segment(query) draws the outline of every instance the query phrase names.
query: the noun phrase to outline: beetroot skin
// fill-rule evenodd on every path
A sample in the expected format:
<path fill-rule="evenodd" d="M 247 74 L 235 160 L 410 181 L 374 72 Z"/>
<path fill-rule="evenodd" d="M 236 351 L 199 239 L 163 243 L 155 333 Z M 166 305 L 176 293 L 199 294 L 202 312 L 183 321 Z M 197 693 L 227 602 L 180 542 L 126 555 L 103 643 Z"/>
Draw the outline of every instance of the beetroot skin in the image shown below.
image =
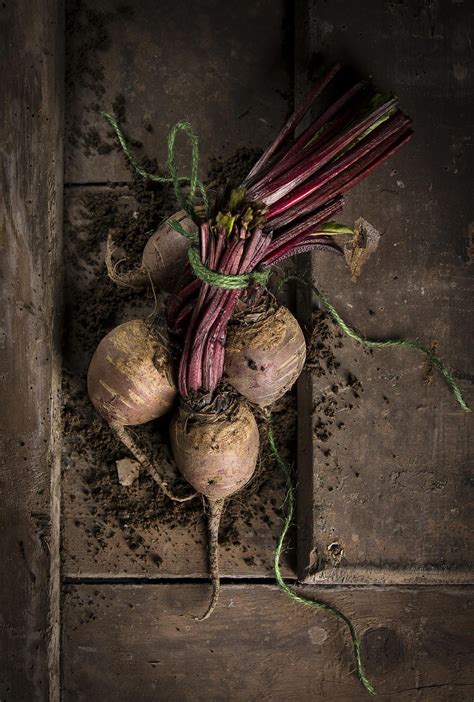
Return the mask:
<path fill-rule="evenodd" d="M 296 381 L 304 365 L 306 354 L 306 345 L 303 333 L 295 317 L 284 307 L 280 307 L 261 321 L 250 325 L 238 324 L 230 326 L 226 344 L 225 361 L 225 374 L 228 381 L 239 393 L 250 401 L 263 407 L 271 404 L 284 395 Z"/>
<path fill-rule="evenodd" d="M 132 320 L 120 325 L 111 331 L 99 344 L 90 363 L 87 382 L 89 396 L 97 411 L 106 421 L 126 426 L 143 424 L 161 416 L 170 410 L 177 394 L 177 390 L 172 373 L 171 360 L 165 345 L 158 335 L 154 334 L 149 326 L 143 320 Z"/>

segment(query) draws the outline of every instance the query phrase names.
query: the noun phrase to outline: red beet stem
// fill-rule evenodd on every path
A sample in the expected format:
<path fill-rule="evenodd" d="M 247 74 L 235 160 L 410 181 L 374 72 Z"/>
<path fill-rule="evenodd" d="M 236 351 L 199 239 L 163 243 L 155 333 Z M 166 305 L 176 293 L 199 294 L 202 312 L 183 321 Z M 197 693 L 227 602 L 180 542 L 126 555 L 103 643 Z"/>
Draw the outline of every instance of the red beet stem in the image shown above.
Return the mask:
<path fill-rule="evenodd" d="M 327 202 L 317 210 L 312 212 L 305 217 L 295 220 L 292 225 L 274 234 L 270 250 L 270 254 L 274 251 L 301 234 L 317 227 L 327 220 L 342 208 L 344 201 L 341 195 Z"/>
<path fill-rule="evenodd" d="M 300 106 L 291 116 L 273 143 L 267 149 L 254 166 L 248 175 L 246 181 L 254 176 L 261 170 L 263 166 L 283 143 L 289 138 L 312 105 L 315 100 L 340 69 L 341 64 L 335 64 L 316 82 Z"/>
<path fill-rule="evenodd" d="M 225 344 L 227 325 L 232 315 L 238 298 L 242 290 L 233 290 L 231 291 L 226 291 L 222 298 L 220 314 L 215 321 L 210 331 L 206 345 L 204 357 L 203 384 L 204 389 L 211 392 L 215 389 L 222 376 L 223 370 L 224 357 L 221 352 L 215 353 L 217 348 L 223 350 Z"/>
<path fill-rule="evenodd" d="M 339 188 L 340 193 L 345 192 L 353 187 L 370 174 L 373 170 L 384 162 L 396 152 L 402 146 L 410 140 L 413 135 L 413 129 L 407 129 L 388 143 L 384 143 L 382 148 L 374 155 L 375 152 L 371 153 L 367 159 L 364 166 L 358 169 L 358 172 L 350 180 L 346 178 L 344 182 Z"/>
<path fill-rule="evenodd" d="M 217 288 L 212 300 L 207 305 L 194 335 L 190 360 L 187 375 L 187 384 L 190 390 L 198 390 L 202 388 L 203 374 L 203 362 L 206 339 L 215 321 L 222 312 L 222 309 L 226 301 L 225 296 L 229 291 Z M 244 248 L 244 242 L 240 239 L 231 243 L 229 247 L 230 254 L 227 258 L 227 263 L 222 273 L 233 275 L 239 273 L 239 266 L 242 256 Z"/>
<path fill-rule="evenodd" d="M 283 197 L 305 180 L 313 173 L 320 169 L 349 146 L 379 119 L 392 110 L 396 104 L 396 99 L 392 98 L 372 111 L 355 125 L 336 137 L 323 148 L 310 155 L 291 169 L 281 177 L 261 188 L 254 187 L 249 189 L 248 196 L 253 199 L 260 200 L 270 205 Z"/>
<path fill-rule="evenodd" d="M 195 329 L 198 323 L 199 317 L 204 301 L 209 286 L 201 281 L 201 285 L 199 289 L 198 298 L 190 320 L 188 331 L 186 336 L 178 373 L 178 385 L 181 396 L 186 398 L 188 395 L 188 388 L 187 377 L 188 363 L 191 351 L 191 347 Z M 204 230 L 209 235 L 209 226 Z"/>
<path fill-rule="evenodd" d="M 346 169 L 368 154 L 372 150 L 394 134 L 398 134 L 406 130 L 411 121 L 401 113 L 397 113 L 383 123 L 340 158 L 327 168 L 308 180 L 299 187 L 294 189 L 285 196 L 280 198 L 269 208 L 268 215 L 270 219 L 281 214 L 291 207 L 304 200 Z"/>
<path fill-rule="evenodd" d="M 308 144 L 321 127 L 332 120 L 335 115 L 356 95 L 367 85 L 362 80 L 347 91 L 327 109 L 300 135 L 289 149 L 285 155 L 285 159 Z"/>
<path fill-rule="evenodd" d="M 340 132 L 350 121 L 354 116 L 354 109 L 346 110 L 343 115 L 332 123 L 330 121 L 341 109 L 348 102 L 364 87 L 366 83 L 360 82 L 354 86 L 325 111 L 304 131 L 281 157 L 274 164 L 269 167 L 258 181 L 254 178 L 250 183 L 246 181 L 247 185 L 261 189 L 283 172 L 287 171 L 329 140 Z M 320 129 L 324 126 L 328 127 L 317 138 L 314 144 L 310 143 Z"/>
<path fill-rule="evenodd" d="M 260 263 L 265 267 L 271 265 L 284 254 L 292 250 L 310 233 L 335 214 L 342 209 L 343 203 L 341 196 L 330 203 L 320 211 L 319 215 L 312 215 L 304 219 L 293 227 L 288 230 L 281 236 L 275 238 L 273 247 L 261 259 Z M 325 238 L 321 243 L 333 243 Z"/>
<path fill-rule="evenodd" d="M 313 250 L 319 250 L 338 254 L 342 254 L 342 249 L 334 242 L 321 242 L 316 238 L 312 239 L 309 239 L 302 242 L 284 253 L 273 259 L 271 265 L 278 263 L 285 259 Z"/>

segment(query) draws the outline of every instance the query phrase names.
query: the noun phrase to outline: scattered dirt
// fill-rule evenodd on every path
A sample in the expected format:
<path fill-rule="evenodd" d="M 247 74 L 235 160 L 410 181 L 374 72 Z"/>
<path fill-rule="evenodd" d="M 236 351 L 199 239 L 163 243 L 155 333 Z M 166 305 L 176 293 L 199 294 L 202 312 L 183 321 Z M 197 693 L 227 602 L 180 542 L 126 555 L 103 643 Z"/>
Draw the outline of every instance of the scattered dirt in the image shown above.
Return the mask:
<path fill-rule="evenodd" d="M 67 110 L 65 116 L 66 147 L 65 152 L 67 158 L 69 153 L 74 153 L 73 149 L 67 147 L 81 146 L 85 156 L 95 153 L 106 154 L 118 148 L 112 132 L 107 132 L 107 140 L 103 139 L 97 128 L 97 114 L 103 107 L 102 101 L 106 93 L 105 73 L 100 56 L 110 48 L 109 27 L 115 21 L 132 21 L 135 9 L 125 4 L 117 6 L 114 11 L 106 11 L 98 9 L 91 3 L 80 0 L 68 0 L 67 5 L 65 35 L 65 51 L 66 57 L 65 86 Z M 122 124 L 126 122 L 125 107 L 125 98 L 118 94 L 112 102 L 113 111 Z M 85 102 L 79 117 L 74 107 L 77 94 L 86 95 L 90 98 Z M 133 146 L 140 146 L 139 142 L 129 140 Z M 104 124 L 104 134 L 107 131 Z"/>
<path fill-rule="evenodd" d="M 325 446 L 333 434 L 334 430 L 342 430 L 345 422 L 336 419 L 340 416 L 340 409 L 351 410 L 355 408 L 363 390 L 361 383 L 355 375 L 342 369 L 337 358 L 337 350 L 342 348 L 344 335 L 334 322 L 321 309 L 316 309 L 313 313 L 313 328 L 308 345 L 307 359 L 305 367 L 311 369 L 313 376 L 320 379 L 321 392 L 315 392 L 313 405 L 314 425 L 314 433 L 319 444 L 320 452 L 327 458 L 331 455 L 331 450 Z"/>
<path fill-rule="evenodd" d="M 65 227 L 65 302 L 63 332 L 64 366 L 63 395 L 64 452 L 63 463 L 65 470 L 79 470 L 88 512 L 95 520 L 77 518 L 77 525 L 86 529 L 89 550 L 97 555 L 118 528 L 134 556 L 152 561 L 158 568 L 162 561 L 160 554 L 145 552 L 143 532 L 159 525 L 168 529 L 184 524 L 191 529 L 203 519 L 203 505 L 199 499 L 178 505 L 164 497 L 152 479 L 143 474 L 130 488 L 118 483 L 115 462 L 128 454 L 92 407 L 86 392 L 87 365 L 98 343 L 105 334 L 126 318 L 144 317 L 153 309 L 155 302 L 151 291 L 138 292 L 118 288 L 108 279 L 103 261 L 105 242 L 109 228 L 116 229 L 115 243 L 123 252 L 122 270 L 139 265 L 143 247 L 151 232 L 174 211 L 174 199 L 170 187 L 148 182 L 133 174 L 130 186 L 102 189 L 68 190 Z M 259 418 L 262 442 L 259 464 L 254 480 L 228 502 L 222 523 L 220 540 L 224 548 L 240 545 L 242 540 L 240 529 L 245 526 L 255 530 L 263 522 L 270 526 L 280 520 L 279 510 L 283 500 L 283 480 L 275 475 L 275 466 L 268 446 L 264 420 Z M 189 487 L 180 479 L 169 449 L 167 435 L 167 417 L 136 429 L 139 440 L 162 470 L 174 491 L 185 494 Z M 294 458 L 296 437 L 296 415 L 294 395 L 290 394 L 274 408 L 273 421 L 276 435 L 282 438 L 282 451 L 290 461 Z M 248 171 L 256 156 L 245 148 L 228 158 L 214 161 L 208 179 L 218 189 L 230 180 L 239 181 Z M 158 312 L 163 310 L 165 296 L 157 295 Z M 147 160 L 146 168 L 158 173 L 157 163 Z M 277 483 L 280 487 L 280 498 L 275 498 Z M 253 555 L 246 555 L 248 562 L 256 559 Z"/>
<path fill-rule="evenodd" d="M 228 187 L 233 188 L 238 187 L 242 182 L 263 152 L 262 150 L 252 148 L 242 147 L 229 157 L 211 158 L 208 176 L 208 184 L 211 189 L 216 189 Z"/>
<path fill-rule="evenodd" d="M 472 263 L 474 260 L 474 223 L 470 223 L 468 227 L 467 251 L 467 259 L 466 259 L 468 263 Z"/>

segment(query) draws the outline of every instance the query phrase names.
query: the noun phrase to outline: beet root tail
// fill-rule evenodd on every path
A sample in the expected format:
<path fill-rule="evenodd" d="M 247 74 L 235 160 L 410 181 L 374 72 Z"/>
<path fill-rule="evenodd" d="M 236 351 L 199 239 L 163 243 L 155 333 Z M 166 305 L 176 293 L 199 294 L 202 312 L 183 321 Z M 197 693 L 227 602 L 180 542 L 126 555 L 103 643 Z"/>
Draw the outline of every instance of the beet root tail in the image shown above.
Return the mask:
<path fill-rule="evenodd" d="M 211 600 L 207 610 L 203 616 L 197 618 L 197 621 L 203 621 L 210 617 L 216 606 L 219 598 L 220 590 L 219 553 L 218 533 L 225 501 L 225 498 L 208 498 L 209 509 L 208 518 L 208 555 L 210 575 L 213 588 Z"/>
<path fill-rule="evenodd" d="M 149 283 L 149 276 L 143 265 L 129 271 L 121 273 L 117 272 L 117 265 L 113 261 L 113 255 L 116 249 L 113 240 L 114 230 L 109 230 L 106 247 L 105 260 L 106 267 L 109 278 L 120 288 L 129 288 L 137 290 L 145 288 Z"/>
<path fill-rule="evenodd" d="M 197 493 L 193 493 L 187 496 L 179 497 L 171 493 L 156 467 L 153 464 L 148 457 L 137 444 L 129 430 L 124 426 L 117 423 L 110 423 L 110 426 L 118 438 L 131 453 L 138 462 L 142 468 L 144 468 L 160 487 L 164 494 L 170 499 L 177 502 L 186 502 L 196 497 Z"/>

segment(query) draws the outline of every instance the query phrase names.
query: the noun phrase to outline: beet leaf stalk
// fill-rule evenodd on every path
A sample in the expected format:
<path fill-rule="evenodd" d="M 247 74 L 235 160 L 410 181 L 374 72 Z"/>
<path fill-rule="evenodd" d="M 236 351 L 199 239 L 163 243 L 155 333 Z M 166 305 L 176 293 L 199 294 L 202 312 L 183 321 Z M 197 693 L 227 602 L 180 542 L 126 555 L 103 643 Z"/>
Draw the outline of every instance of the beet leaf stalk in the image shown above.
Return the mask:
<path fill-rule="evenodd" d="M 169 327 L 185 336 L 179 374 L 179 392 L 183 398 L 213 393 L 222 378 L 227 327 L 239 299 L 252 280 L 251 275 L 303 251 L 318 250 L 342 253 L 333 236 L 324 232 L 324 225 L 343 208 L 343 194 L 399 149 L 412 136 L 411 121 L 398 109 L 396 97 L 382 97 L 363 82 L 358 82 L 321 111 L 297 138 L 293 132 L 341 67 L 335 64 L 316 82 L 309 94 L 253 168 L 240 188 L 231 192 L 209 219 L 199 225 L 199 247 L 190 250 L 190 263 L 200 284 L 190 283 L 187 277 L 170 303 L 168 313 Z M 245 282 L 234 285 L 234 279 Z"/>

